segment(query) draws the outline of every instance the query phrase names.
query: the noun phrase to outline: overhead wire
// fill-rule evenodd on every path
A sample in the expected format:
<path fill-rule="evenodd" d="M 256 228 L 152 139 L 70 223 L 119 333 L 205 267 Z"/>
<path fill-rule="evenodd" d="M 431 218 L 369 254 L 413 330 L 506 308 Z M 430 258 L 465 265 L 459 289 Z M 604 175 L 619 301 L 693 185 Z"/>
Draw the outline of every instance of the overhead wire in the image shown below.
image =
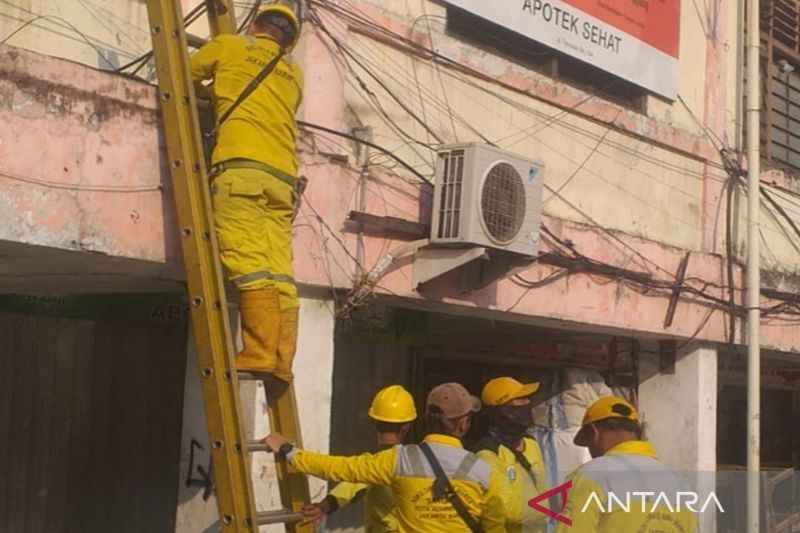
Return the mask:
<path fill-rule="evenodd" d="M 330 134 L 348 139 L 355 142 L 360 142 L 370 146 L 381 152 L 384 156 L 392 158 L 394 160 L 421 180 L 427 184 L 431 184 L 430 179 L 418 172 L 414 167 L 397 156 L 391 151 L 381 147 L 374 143 L 370 143 L 364 140 L 351 135 L 318 125 L 305 122 L 301 122 L 301 125 L 307 128 L 314 129 Z M 553 124 L 558 123 L 561 127 L 562 125 L 558 119 L 571 111 L 568 109 L 561 109 L 558 113 L 547 118 L 546 120 Z M 590 152 L 589 157 L 595 153 L 601 144 L 605 143 L 608 133 L 612 130 L 608 127 L 601 135 L 597 135 L 594 139 L 599 139 L 597 147 Z M 346 50 L 342 49 L 341 52 L 346 55 L 361 68 L 369 73 L 369 70 L 362 61 L 357 60 L 352 52 L 350 53 Z M 591 217 L 587 219 L 599 228 L 604 230 L 622 244 L 629 248 L 631 247 L 605 228 L 596 223 Z M 635 253 L 638 256 L 647 263 L 654 265 L 660 270 L 666 272 L 672 276 L 672 273 L 664 269 L 648 259 L 636 250 L 632 249 Z M 464 67 L 443 56 L 439 55 L 437 51 L 433 53 L 438 56 L 437 59 L 441 59 L 444 63 L 452 62 L 458 67 Z M 708 297 L 703 291 L 693 291 L 698 295 L 718 304 L 721 303 L 720 302 Z M 392 91 L 383 85 L 379 79 L 377 79 L 373 76 L 371 76 L 375 82 L 382 86 L 391 97 Z M 384 28 L 379 28 L 386 34 L 388 31 L 388 35 L 393 38 L 399 37 L 395 34 L 390 32 Z M 595 96 L 594 94 L 590 94 L 583 101 L 579 102 L 579 105 L 587 101 Z M 581 165 L 580 164 L 577 170 L 579 170 L 585 165 L 588 160 L 588 156 Z M 136 64 L 137 60 L 124 66 L 125 69 Z M 543 121 L 544 126 L 538 126 L 541 127 L 546 127 L 549 125 L 547 122 Z M 313 0 L 313 4 L 320 4 L 319 0 Z M 772 310 L 780 306 L 785 306 L 785 304 L 779 304 L 779 306 L 773 306 Z M 701 326 L 701 328 L 708 321 L 709 315 Z M 445 107 L 450 108 L 449 102 L 445 102 Z M 329 36 L 336 42 L 336 38 L 329 34 Z M 574 206 L 581 214 L 586 215 L 579 209 Z M 453 120 L 454 114 L 450 113 L 451 120 Z M 11 34 L 6 40 L 13 36 L 15 34 Z M 554 193 L 559 196 L 564 199 L 560 194 Z M 419 122 L 419 116 L 415 119 Z M 440 73 L 440 84 L 441 82 L 441 70 Z M 437 69 L 439 64 L 436 61 Z M 339 243 L 344 247 L 344 243 Z M 347 2 L 343 2 L 343 4 L 347 4 Z M 141 57 L 138 61 L 142 61 Z M 397 98 L 395 94 L 393 98 Z M 398 101 L 397 103 L 403 107 Z M 768 308 L 765 312 L 769 312 Z M 581 133 L 586 133 L 586 130 Z M 362 20 L 359 22 L 363 22 L 363 18 Z M 407 41 L 405 44 L 409 44 Z M 412 42 L 411 44 L 417 44 Z M 663 288 L 667 288 L 665 285 Z"/>
<path fill-rule="evenodd" d="M 539 141 L 546 145 L 553 151 L 573 162 L 578 163 L 553 146 L 543 141 Z M 646 199 L 642 197 L 636 197 L 636 199 L 649 207 L 661 210 L 659 207 L 654 205 Z M 617 188 L 620 187 L 616 184 L 609 181 L 604 177 L 600 175 L 597 172 L 589 171 L 602 180 Z M 673 184 L 667 184 L 671 191 L 680 193 L 695 198 L 686 192 L 680 189 L 676 189 Z M 677 221 L 685 225 L 692 226 L 694 222 L 678 219 Z M 664 210 L 665 215 L 674 218 L 678 218 L 672 212 L 671 210 Z M 658 180 L 648 173 L 642 171 L 641 175 L 645 176 L 660 182 L 662 180 Z M 607 137 L 608 132 L 607 130 L 603 135 L 597 138 L 603 139 Z"/>
<path fill-rule="evenodd" d="M 105 55 L 90 39 L 87 35 L 71 23 L 62 17 L 50 15 L 38 15 L 33 17 L 22 24 L 0 41 L 0 44 L 4 44 L 20 32 L 35 22 L 42 20 L 53 20 L 61 23 L 76 33 L 88 45 L 109 65 L 112 70 L 116 68 L 116 65 L 109 60 Z"/>
<path fill-rule="evenodd" d="M 154 53 L 152 49 L 151 49 L 130 61 L 114 69 L 115 72 L 120 73 L 134 66 L 139 65 L 130 75 L 136 75 L 147 62 L 152 59 Z M 204 14 L 207 9 L 207 3 L 202 0 L 183 17 L 184 26 L 188 27 L 200 17 Z"/>
<path fill-rule="evenodd" d="M 665 272 L 666 272 L 671 276 L 675 277 L 674 276 L 671 272 L 667 271 L 658 265 L 656 265 L 656 266 Z M 641 255 L 637 250 L 636 253 L 640 256 L 645 259 L 648 259 Z M 594 221 L 593 223 L 597 226 L 601 228 L 603 227 L 601 226 Z M 721 165 L 717 164 L 714 165 L 718 168 L 721 168 Z M 716 302 L 718 304 L 721 302 L 717 299 Z M 652 261 L 646 260 L 652 263 L 654 263 Z M 622 241 L 619 241 L 625 244 L 627 244 Z M 573 207 L 577 207 L 574 204 L 573 205 Z M 612 232 L 611 235 L 615 237 Z M 582 210 L 578 210 L 581 211 L 582 213 Z M 708 286 L 708 284 L 705 285 Z"/>
<path fill-rule="evenodd" d="M 510 101 L 495 91 L 487 91 L 486 88 L 476 83 L 472 80 L 461 80 L 466 83 L 485 91 L 494 97 L 502 99 L 511 105 L 515 105 L 525 111 L 537 113 L 546 117 L 542 123 L 542 128 L 548 126 L 552 123 L 557 123 L 561 127 L 576 129 L 576 127 L 562 121 L 559 119 L 570 110 L 563 109 L 554 115 L 547 115 L 538 110 L 533 110 L 528 106 L 523 106 L 517 102 Z M 682 166 L 670 164 L 659 158 L 641 156 L 641 158 L 649 160 L 652 164 L 664 167 L 670 170 L 701 179 L 705 178 L 702 172 L 692 173 Z M 432 57 L 433 63 L 439 64 L 435 59 L 445 57 L 426 47 L 420 51 L 421 44 L 410 42 L 416 47 L 418 52 Z M 389 35 L 405 45 L 409 44 L 408 39 L 384 28 L 378 28 L 382 35 Z M 313 4 L 324 6 L 331 9 L 338 15 L 344 17 L 341 6 L 333 6 L 328 3 L 317 0 Z M 617 142 L 608 142 L 609 145 L 613 145 L 618 149 L 626 151 L 634 155 L 638 155 L 631 148 Z M 574 109 L 601 93 L 597 92 L 590 94 L 572 107 Z M 371 25 L 369 21 L 364 18 L 347 20 L 352 24 Z M 593 136 L 596 140 L 600 135 L 581 128 L 581 134 Z M 485 74 L 477 72 L 473 69 L 469 72 L 474 76 L 485 78 Z M 489 80 L 495 84 L 502 83 L 497 80 Z M 526 92 L 527 96 L 536 96 Z M 446 72 L 452 76 L 453 72 Z M 671 183 L 669 187 L 675 187 Z M 710 162 L 713 166 L 716 163 Z M 471 68 L 465 67 L 464 70 Z"/>

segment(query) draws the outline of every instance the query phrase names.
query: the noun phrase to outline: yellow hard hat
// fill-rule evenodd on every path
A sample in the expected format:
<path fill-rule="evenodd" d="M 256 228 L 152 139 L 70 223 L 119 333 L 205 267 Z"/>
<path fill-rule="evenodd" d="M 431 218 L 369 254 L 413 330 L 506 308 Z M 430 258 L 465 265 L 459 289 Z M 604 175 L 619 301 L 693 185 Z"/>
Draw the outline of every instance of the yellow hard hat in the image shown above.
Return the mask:
<path fill-rule="evenodd" d="M 255 19 L 257 20 L 264 16 L 271 14 L 276 14 L 282 16 L 290 23 L 293 28 L 292 44 L 295 44 L 299 38 L 301 26 L 298 16 L 293 9 L 285 5 L 279 3 L 275 3 L 266 7 L 259 12 Z"/>
<path fill-rule="evenodd" d="M 487 406 L 496 406 L 505 404 L 512 400 L 529 396 L 535 393 L 539 388 L 539 383 L 530 383 L 524 384 L 511 377 L 499 377 L 489 381 L 484 387 L 481 396 L 482 403 Z"/>
<path fill-rule="evenodd" d="M 417 417 L 417 413 L 414 400 L 411 394 L 403 387 L 399 385 L 392 385 L 380 390 L 374 397 L 370 408 L 368 414 L 373 420 L 392 423 L 404 423 L 414 421 Z"/>
<path fill-rule="evenodd" d="M 595 422 L 608 419 L 625 419 L 639 424 L 639 417 L 636 408 L 629 402 L 621 398 L 614 396 L 607 396 L 599 399 L 590 405 L 585 414 L 579 431 L 574 438 L 574 444 L 581 446 L 587 446 L 585 438 L 584 429 L 589 425 Z"/>

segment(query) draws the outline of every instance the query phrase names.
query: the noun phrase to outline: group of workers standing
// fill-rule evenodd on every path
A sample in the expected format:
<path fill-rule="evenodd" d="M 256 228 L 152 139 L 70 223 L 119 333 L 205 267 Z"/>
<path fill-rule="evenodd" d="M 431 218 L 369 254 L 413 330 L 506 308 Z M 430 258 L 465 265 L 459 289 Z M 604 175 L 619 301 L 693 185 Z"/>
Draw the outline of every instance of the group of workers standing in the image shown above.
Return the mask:
<path fill-rule="evenodd" d="M 538 383 L 522 383 L 510 377 L 499 377 L 485 384 L 479 401 L 458 383 L 444 383 L 430 390 L 424 408 L 424 437 L 419 444 L 403 444 L 418 414 L 411 394 L 398 384 L 378 391 L 368 412 L 377 430 L 378 452 L 349 457 L 324 455 L 297 448 L 276 432 L 264 439 L 279 460 L 287 461 L 298 471 L 338 483 L 323 500 L 303 509 L 307 520 L 314 523 L 360 496 L 364 502 L 366 532 L 395 532 L 489 533 L 498 532 L 582 532 L 694 532 L 696 519 L 690 511 L 661 508 L 623 509 L 603 505 L 607 492 L 616 486 L 647 493 L 649 480 L 662 485 L 666 475 L 679 487 L 678 478 L 659 461 L 653 448 L 643 437 L 636 408 L 626 400 L 613 396 L 600 398 L 587 409 L 581 428 L 574 439 L 575 445 L 588 447 L 593 459 L 565 477 L 571 486 L 539 504 L 563 519 L 555 520 L 527 502 L 548 492 L 550 485 L 539 444 L 530 435 L 534 424 L 531 396 L 538 388 Z M 469 452 L 461 441 L 469 430 L 473 417 L 482 407 L 488 420 L 488 431 Z M 593 492 L 601 505 L 582 506 Z"/>

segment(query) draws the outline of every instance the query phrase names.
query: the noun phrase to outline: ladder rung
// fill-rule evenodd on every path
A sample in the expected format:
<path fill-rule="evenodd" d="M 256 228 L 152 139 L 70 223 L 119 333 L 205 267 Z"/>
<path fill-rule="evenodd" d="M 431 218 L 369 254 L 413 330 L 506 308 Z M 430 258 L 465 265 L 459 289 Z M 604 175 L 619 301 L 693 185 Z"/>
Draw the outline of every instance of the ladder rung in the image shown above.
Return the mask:
<path fill-rule="evenodd" d="M 248 452 L 265 452 L 269 451 L 266 444 L 261 441 L 250 441 L 247 446 Z"/>
<path fill-rule="evenodd" d="M 239 381 L 262 381 L 263 377 L 257 375 L 249 372 L 245 372 L 239 371 L 237 375 Z"/>
<path fill-rule="evenodd" d="M 196 48 L 200 48 L 209 42 L 208 39 L 192 34 L 187 32 L 186 34 L 187 44 L 191 47 Z"/>
<path fill-rule="evenodd" d="M 304 517 L 302 513 L 285 510 L 275 511 L 259 512 L 258 517 L 259 525 L 265 525 L 274 524 L 295 522 L 303 520 Z"/>

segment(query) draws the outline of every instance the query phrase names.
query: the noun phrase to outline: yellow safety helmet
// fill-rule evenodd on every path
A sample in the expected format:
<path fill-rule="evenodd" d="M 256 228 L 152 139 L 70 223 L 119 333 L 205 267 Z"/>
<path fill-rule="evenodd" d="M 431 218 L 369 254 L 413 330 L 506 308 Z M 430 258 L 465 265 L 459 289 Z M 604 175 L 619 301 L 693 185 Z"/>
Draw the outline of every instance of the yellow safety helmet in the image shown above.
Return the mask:
<path fill-rule="evenodd" d="M 294 45 L 299 38 L 301 30 L 301 25 L 298 16 L 292 8 L 280 3 L 276 3 L 268 6 L 261 10 L 255 18 L 256 21 L 264 17 L 268 17 L 271 15 L 276 15 L 281 19 L 286 20 L 291 27 L 291 42 L 289 46 Z M 285 32 L 289 28 L 284 28 L 279 25 Z"/>
<path fill-rule="evenodd" d="M 581 446 L 587 446 L 585 438 L 584 429 L 589 425 L 595 422 L 608 419 L 625 419 L 633 422 L 639 425 L 639 417 L 636 408 L 629 402 L 621 398 L 614 396 L 607 396 L 599 399 L 590 405 L 585 414 L 579 431 L 574 438 L 574 444 Z"/>
<path fill-rule="evenodd" d="M 414 400 L 411 394 L 403 387 L 399 385 L 392 385 L 380 390 L 374 397 L 370 408 L 368 412 L 369 417 L 377 421 L 393 423 L 405 423 L 413 421 L 417 418 L 417 413 Z"/>
<path fill-rule="evenodd" d="M 487 406 L 497 406 L 505 404 L 515 399 L 527 397 L 535 393 L 539 388 L 539 383 L 530 383 L 524 384 L 513 378 L 509 377 L 499 377 L 489 381 L 484 387 L 481 396 L 482 403 Z"/>

